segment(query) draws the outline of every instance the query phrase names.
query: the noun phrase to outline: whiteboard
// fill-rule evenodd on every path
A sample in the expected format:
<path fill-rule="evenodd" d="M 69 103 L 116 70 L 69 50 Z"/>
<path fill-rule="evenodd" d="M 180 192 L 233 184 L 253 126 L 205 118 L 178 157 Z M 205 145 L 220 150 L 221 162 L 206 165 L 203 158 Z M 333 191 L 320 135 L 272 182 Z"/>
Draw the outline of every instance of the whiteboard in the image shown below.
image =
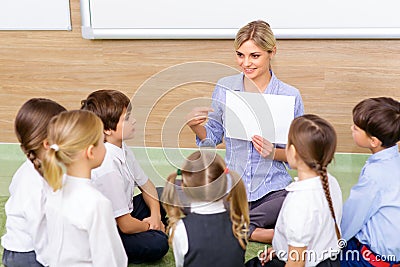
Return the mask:
<path fill-rule="evenodd" d="M 278 39 L 318 38 L 400 38 L 400 0 L 382 0 L 378 2 L 374 0 L 309 0 L 298 1 L 290 0 L 281 0 L 277 1 L 259 0 L 246 1 L 240 0 L 203 0 L 199 1 L 187 0 L 147 0 L 143 1 L 127 0 L 81 0 L 82 36 L 87 39 L 218 39 L 230 39 L 234 37 L 238 29 L 251 21 L 259 19 L 267 21 L 270 25 Z"/>
<path fill-rule="evenodd" d="M 71 24 L 69 0 L 0 0 L 0 30 L 71 30 Z"/>

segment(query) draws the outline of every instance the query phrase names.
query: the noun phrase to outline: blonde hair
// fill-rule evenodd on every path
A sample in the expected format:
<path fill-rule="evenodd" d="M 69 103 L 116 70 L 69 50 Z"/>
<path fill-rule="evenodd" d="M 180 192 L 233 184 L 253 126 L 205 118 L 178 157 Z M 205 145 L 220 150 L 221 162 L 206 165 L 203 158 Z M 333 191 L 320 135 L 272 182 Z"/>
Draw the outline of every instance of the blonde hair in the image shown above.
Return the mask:
<path fill-rule="evenodd" d="M 177 173 L 170 174 L 161 199 L 168 216 L 168 223 L 167 232 L 171 231 L 169 239 L 170 245 L 172 241 L 177 222 L 184 217 L 183 209 L 185 198 L 190 201 L 199 202 L 211 202 L 223 199 L 228 203 L 232 225 L 232 231 L 234 235 L 238 240 L 242 248 L 245 249 L 247 242 L 247 237 L 249 222 L 248 202 L 245 187 L 241 179 L 237 173 L 230 171 L 227 173 L 225 163 L 221 156 L 210 151 L 203 150 L 192 153 L 186 160 L 181 170 L 182 178 L 182 183 L 184 196 L 179 196 L 177 189 L 181 188 L 176 183 Z M 227 181 L 231 178 L 231 182 Z"/>
<path fill-rule="evenodd" d="M 234 43 L 234 47 L 237 51 L 242 45 L 244 43 L 249 40 L 252 40 L 257 46 L 263 50 L 268 52 L 272 52 L 274 47 L 276 46 L 276 40 L 274 35 L 271 29 L 269 24 L 267 22 L 260 20 L 256 20 L 258 21 L 253 21 L 244 26 L 237 32 L 236 37 Z"/>
<path fill-rule="evenodd" d="M 75 110 L 62 113 L 54 117 L 50 122 L 48 128 L 48 141 L 51 146 L 56 144 L 56 148 L 53 147 L 46 152 L 43 162 L 44 176 L 49 185 L 56 191 L 62 187 L 62 176 L 63 172 L 60 163 L 64 164 L 67 167 L 76 160 L 75 157 L 80 152 L 91 145 L 97 145 L 101 142 L 103 142 L 103 125 L 101 119 L 96 116 L 93 112 L 82 110 Z"/>

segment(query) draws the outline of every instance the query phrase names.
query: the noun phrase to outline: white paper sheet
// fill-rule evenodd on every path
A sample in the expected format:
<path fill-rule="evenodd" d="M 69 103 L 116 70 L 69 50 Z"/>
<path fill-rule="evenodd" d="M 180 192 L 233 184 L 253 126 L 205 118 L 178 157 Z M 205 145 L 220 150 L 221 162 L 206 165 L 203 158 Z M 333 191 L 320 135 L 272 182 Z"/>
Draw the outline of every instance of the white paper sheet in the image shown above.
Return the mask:
<path fill-rule="evenodd" d="M 290 96 L 254 93 L 242 92 L 227 90 L 226 95 L 225 120 L 225 131 L 227 137 L 251 141 L 252 136 L 259 135 L 273 143 L 286 144 L 289 128 L 294 116 L 295 96 Z"/>

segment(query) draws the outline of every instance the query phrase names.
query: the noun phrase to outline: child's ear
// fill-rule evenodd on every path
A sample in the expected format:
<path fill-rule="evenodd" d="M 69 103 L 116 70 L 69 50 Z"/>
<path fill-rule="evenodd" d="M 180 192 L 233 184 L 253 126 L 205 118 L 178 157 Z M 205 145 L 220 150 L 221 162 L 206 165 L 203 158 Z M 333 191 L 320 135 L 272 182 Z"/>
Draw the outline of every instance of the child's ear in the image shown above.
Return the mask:
<path fill-rule="evenodd" d="M 86 155 L 88 159 L 92 159 L 94 158 L 94 154 L 93 151 L 94 145 L 90 145 L 86 150 Z"/>
<path fill-rule="evenodd" d="M 104 135 L 107 136 L 111 135 L 112 132 L 111 129 L 106 129 L 108 130 L 104 130 Z"/>
<path fill-rule="evenodd" d="M 382 144 L 382 142 L 377 138 L 373 136 L 371 136 L 370 139 L 370 144 L 372 148 L 377 148 L 381 146 Z"/>
<path fill-rule="evenodd" d="M 42 144 L 45 149 L 48 150 L 50 149 L 50 146 L 47 138 L 43 140 Z"/>

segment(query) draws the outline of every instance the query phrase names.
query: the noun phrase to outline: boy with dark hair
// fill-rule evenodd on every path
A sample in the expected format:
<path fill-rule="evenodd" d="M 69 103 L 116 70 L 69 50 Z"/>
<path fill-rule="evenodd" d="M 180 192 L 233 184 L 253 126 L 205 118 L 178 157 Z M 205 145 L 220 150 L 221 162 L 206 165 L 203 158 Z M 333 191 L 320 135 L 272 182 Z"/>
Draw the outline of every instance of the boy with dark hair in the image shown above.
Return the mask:
<path fill-rule="evenodd" d="M 122 140 L 133 139 L 135 120 L 131 115 L 130 99 L 121 92 L 114 90 L 99 90 L 90 94 L 87 99 L 82 101 L 82 109 L 90 110 L 100 117 L 104 125 L 106 155 L 102 165 L 92 171 L 92 180 L 97 188 L 112 202 L 114 214 L 125 250 L 128 256 L 128 261 L 132 263 L 140 263 L 158 260 L 168 252 L 168 238 L 164 232 L 165 228 L 161 220 L 160 207 L 157 191 L 153 183 L 148 178 L 138 163 L 132 151 Z M 137 184 L 142 193 L 134 197 L 134 189 Z"/>
<path fill-rule="evenodd" d="M 400 225 L 397 221 L 400 216 L 400 158 L 399 149 L 396 143 L 400 141 L 400 103 L 391 98 L 380 97 L 366 99 L 357 104 L 353 110 L 353 120 L 354 124 L 351 129 L 353 138 L 356 144 L 361 147 L 368 148 L 372 153 L 361 171 L 358 183 L 351 189 L 350 196 L 344 205 L 341 225 L 343 239 L 348 240 L 347 245 L 342 251 L 341 266 L 372 266 L 379 267 L 400 266 L 400 240 L 397 236 L 400 232 Z M 357 255 L 353 255 L 355 251 Z"/>

